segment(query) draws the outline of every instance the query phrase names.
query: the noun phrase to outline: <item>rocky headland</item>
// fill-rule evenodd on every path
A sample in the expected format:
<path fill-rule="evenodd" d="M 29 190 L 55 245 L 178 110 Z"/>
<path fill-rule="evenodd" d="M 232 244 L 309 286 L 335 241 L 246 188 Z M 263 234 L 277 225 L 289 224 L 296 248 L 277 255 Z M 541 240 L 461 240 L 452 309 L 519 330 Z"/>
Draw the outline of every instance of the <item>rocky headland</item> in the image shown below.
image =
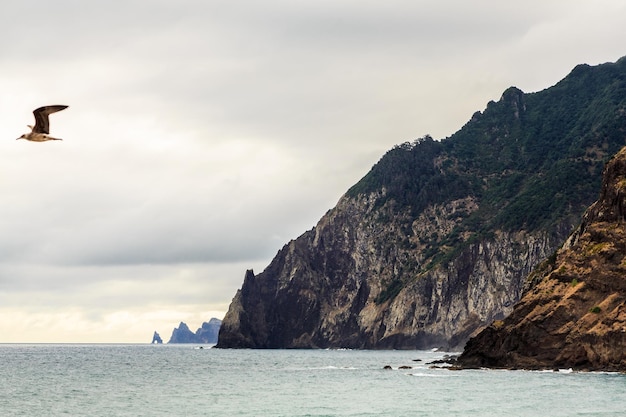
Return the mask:
<path fill-rule="evenodd" d="M 586 212 L 579 227 L 556 254 L 541 265 L 528 279 L 529 289 L 507 318 L 496 321 L 468 342 L 464 352 L 456 362 L 463 367 L 484 367 L 540 369 L 568 368 L 592 371 L 626 371 L 626 148 L 623 148 L 606 166 L 599 199 Z"/>
<path fill-rule="evenodd" d="M 152 342 L 150 343 L 155 344 L 161 344 L 163 343 L 162 339 L 156 330 L 153 335 Z"/>
<path fill-rule="evenodd" d="M 598 66 L 580 65 L 556 85 L 536 93 L 525 93 L 514 87 L 508 88 L 497 102 L 489 102 L 484 112 L 476 112 L 468 123 L 450 137 L 437 141 L 428 136 L 393 148 L 324 215 L 315 227 L 285 245 L 262 273 L 246 272 L 242 287 L 234 297 L 222 325 L 217 346 L 227 348 L 313 348 L 420 349 L 435 347 L 462 349 L 468 339 L 493 322 L 510 314 L 522 295 L 527 275 L 543 260 L 555 252 L 575 228 L 585 210 L 597 197 L 605 162 L 623 146 L 626 135 L 626 58 Z M 569 288 L 577 292 L 592 285 L 590 280 Z M 599 309 L 611 307 L 598 302 Z"/>

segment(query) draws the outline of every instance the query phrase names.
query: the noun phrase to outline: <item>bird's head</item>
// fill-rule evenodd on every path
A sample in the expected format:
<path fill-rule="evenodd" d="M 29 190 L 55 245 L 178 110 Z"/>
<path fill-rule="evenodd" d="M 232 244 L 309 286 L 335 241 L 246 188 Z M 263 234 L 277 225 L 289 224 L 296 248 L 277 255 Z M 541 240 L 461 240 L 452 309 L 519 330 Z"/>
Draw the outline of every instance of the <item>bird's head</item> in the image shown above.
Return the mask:
<path fill-rule="evenodd" d="M 24 134 L 22 135 L 15 140 L 23 139 L 26 139 L 26 134 Z"/>

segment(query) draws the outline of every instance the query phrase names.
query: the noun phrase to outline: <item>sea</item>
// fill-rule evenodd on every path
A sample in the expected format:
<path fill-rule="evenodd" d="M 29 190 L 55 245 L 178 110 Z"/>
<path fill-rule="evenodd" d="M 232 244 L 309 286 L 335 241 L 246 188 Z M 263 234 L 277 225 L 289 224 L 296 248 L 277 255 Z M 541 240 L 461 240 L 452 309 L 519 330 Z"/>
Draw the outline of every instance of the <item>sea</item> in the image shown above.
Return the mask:
<path fill-rule="evenodd" d="M 448 352 L 432 351 L 292 350 L 233 350 L 194 345 L 24 344 L 0 344 L 0 416 L 46 416 L 319 416 L 506 416 L 626 416 L 626 375 L 615 373 L 579 373 L 566 369 L 549 371 L 455 370 L 433 367 L 432 362 L 444 359 Z"/>

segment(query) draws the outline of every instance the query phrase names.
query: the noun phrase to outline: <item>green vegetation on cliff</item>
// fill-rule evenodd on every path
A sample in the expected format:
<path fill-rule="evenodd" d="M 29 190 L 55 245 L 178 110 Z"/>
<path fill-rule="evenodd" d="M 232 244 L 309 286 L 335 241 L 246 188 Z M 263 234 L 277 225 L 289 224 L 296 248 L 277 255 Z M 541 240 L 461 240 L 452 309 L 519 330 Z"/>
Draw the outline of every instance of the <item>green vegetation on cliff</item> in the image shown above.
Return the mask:
<path fill-rule="evenodd" d="M 378 201 L 381 206 L 392 199 L 399 209 L 408 210 L 415 219 L 427 206 L 467 197 L 473 197 L 478 205 L 478 210 L 467 214 L 449 235 L 430 244 L 426 255 L 432 255 L 430 266 L 451 259 L 451 253 L 468 244 L 468 239 L 502 230 L 550 231 L 560 227 L 572 228 L 583 211 L 597 196 L 603 166 L 607 159 L 624 145 L 626 136 L 626 58 L 616 62 L 597 66 L 579 65 L 564 79 L 554 86 L 539 92 L 526 94 L 514 87 L 507 89 L 498 102 L 490 102 L 484 112 L 477 112 L 463 128 L 449 138 L 437 142 L 429 136 L 399 145 L 388 151 L 366 176 L 347 192 L 350 197 L 386 190 L 385 198 Z M 445 253 L 440 250 L 443 245 L 449 248 Z"/>

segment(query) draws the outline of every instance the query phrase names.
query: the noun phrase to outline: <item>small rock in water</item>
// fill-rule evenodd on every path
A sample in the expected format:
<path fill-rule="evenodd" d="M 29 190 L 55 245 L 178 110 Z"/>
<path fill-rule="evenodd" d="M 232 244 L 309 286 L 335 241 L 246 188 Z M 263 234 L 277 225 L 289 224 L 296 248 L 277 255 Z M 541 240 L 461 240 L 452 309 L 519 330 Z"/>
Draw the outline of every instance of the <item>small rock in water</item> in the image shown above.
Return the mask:
<path fill-rule="evenodd" d="M 386 370 L 390 370 L 393 368 L 389 365 L 386 365 L 382 368 Z"/>

